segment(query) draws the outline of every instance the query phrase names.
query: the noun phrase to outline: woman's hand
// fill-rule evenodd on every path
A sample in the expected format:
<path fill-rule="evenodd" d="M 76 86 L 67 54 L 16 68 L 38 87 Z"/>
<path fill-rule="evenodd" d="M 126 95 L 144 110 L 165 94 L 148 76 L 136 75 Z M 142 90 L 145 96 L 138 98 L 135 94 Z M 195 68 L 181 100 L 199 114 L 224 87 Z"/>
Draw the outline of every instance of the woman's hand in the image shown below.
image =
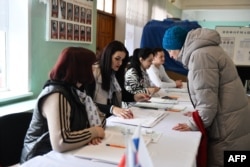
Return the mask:
<path fill-rule="evenodd" d="M 176 80 L 175 82 L 176 84 L 177 89 L 178 88 L 182 88 L 183 87 L 182 80 Z"/>
<path fill-rule="evenodd" d="M 121 117 L 125 119 L 132 119 L 133 118 L 133 114 L 131 110 L 130 109 L 126 109 L 114 106 L 112 111 L 115 116 Z"/>
<path fill-rule="evenodd" d="M 94 127 L 97 133 L 97 136 L 99 136 L 94 138 L 88 143 L 91 144 L 96 145 L 102 142 L 100 141 L 105 137 L 105 133 L 103 128 L 99 126 L 96 126 Z"/>
<path fill-rule="evenodd" d="M 151 97 L 147 94 L 143 93 L 139 93 L 134 95 L 134 100 L 138 102 L 143 101 L 148 101 Z"/>
<path fill-rule="evenodd" d="M 194 112 L 189 111 L 183 114 L 186 116 L 191 117 L 192 117 L 192 113 Z"/>
<path fill-rule="evenodd" d="M 192 131 L 190 127 L 185 123 L 181 123 L 177 124 L 177 125 L 173 127 L 173 130 L 182 131 Z"/>
<path fill-rule="evenodd" d="M 94 138 L 87 144 L 92 145 L 90 144 L 95 145 L 99 145 L 97 144 L 101 143 L 102 138 L 96 137 L 98 138 Z"/>
<path fill-rule="evenodd" d="M 95 126 L 95 129 L 99 138 L 104 138 L 105 137 L 105 133 L 104 128 L 103 128 L 100 126 Z"/>
<path fill-rule="evenodd" d="M 151 96 L 155 93 L 159 91 L 161 89 L 158 87 L 151 87 L 147 88 L 147 89 L 150 96 Z"/>

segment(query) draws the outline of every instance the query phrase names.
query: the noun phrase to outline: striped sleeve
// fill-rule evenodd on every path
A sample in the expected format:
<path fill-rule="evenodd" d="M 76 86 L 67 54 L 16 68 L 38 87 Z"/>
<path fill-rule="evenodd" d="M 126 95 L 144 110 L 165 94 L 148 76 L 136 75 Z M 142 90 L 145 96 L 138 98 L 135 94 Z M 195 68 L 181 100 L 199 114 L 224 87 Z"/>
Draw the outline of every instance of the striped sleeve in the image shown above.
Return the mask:
<path fill-rule="evenodd" d="M 94 127 L 84 129 L 76 131 L 71 130 L 70 125 L 70 116 L 71 108 L 66 98 L 60 93 L 53 93 L 46 98 L 43 104 L 43 113 L 47 119 L 50 136 L 50 139 L 53 150 L 59 151 L 60 152 L 75 149 L 87 144 L 94 138 L 98 137 L 97 131 L 96 131 Z"/>

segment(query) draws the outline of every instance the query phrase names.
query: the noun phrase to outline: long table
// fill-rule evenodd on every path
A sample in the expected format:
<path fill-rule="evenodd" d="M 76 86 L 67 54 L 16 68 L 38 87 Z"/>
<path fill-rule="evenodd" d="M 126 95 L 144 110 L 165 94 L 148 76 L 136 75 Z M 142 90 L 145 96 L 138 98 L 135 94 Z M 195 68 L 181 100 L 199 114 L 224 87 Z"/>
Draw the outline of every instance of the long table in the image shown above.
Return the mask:
<path fill-rule="evenodd" d="M 162 134 L 157 143 L 149 143 L 147 146 L 150 156 L 155 167 L 167 166 L 176 167 L 196 167 L 196 158 L 201 137 L 201 133 L 198 131 L 181 132 L 172 130 L 172 127 L 178 123 L 187 121 L 188 117 L 184 116 L 183 113 L 192 110 L 191 102 L 183 102 L 179 103 L 188 107 L 184 110 L 186 111 L 178 112 L 168 112 L 167 116 L 152 128 L 149 129 Z M 74 151 L 64 153 L 60 153 L 52 151 L 42 156 L 38 156 L 28 161 L 21 166 L 24 167 L 45 167 L 49 166 L 51 167 L 55 166 L 66 167 L 70 166 L 79 167 L 85 166 L 92 167 L 114 167 L 118 165 L 95 161 L 92 160 L 76 157 L 73 154 Z M 126 126 L 121 124 L 111 123 L 107 119 L 107 129 L 111 129 L 115 126 Z"/>

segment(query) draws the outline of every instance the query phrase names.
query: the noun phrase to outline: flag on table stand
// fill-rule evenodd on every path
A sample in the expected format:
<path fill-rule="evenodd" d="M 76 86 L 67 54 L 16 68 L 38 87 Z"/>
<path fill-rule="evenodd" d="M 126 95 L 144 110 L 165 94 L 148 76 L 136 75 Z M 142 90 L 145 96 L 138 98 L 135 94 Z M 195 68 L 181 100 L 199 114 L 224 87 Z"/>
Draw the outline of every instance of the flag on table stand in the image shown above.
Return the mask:
<path fill-rule="evenodd" d="M 137 152 L 135 148 L 135 146 L 132 140 L 130 140 L 132 139 L 128 140 L 127 146 L 126 157 L 127 161 L 126 159 L 126 167 L 137 167 Z"/>
<path fill-rule="evenodd" d="M 137 154 L 138 163 L 140 167 L 153 167 L 153 163 L 148 151 L 146 144 L 143 138 L 142 137 L 141 135 L 140 137 L 139 148 Z"/>
<path fill-rule="evenodd" d="M 136 149 L 136 151 L 138 151 L 140 139 L 141 133 L 141 125 L 139 124 L 135 130 L 133 135 L 132 138 L 133 141 Z"/>
<path fill-rule="evenodd" d="M 118 163 L 118 167 L 137 167 L 137 152 L 135 148 L 135 145 L 132 139 L 130 138 L 132 137 L 127 137 L 126 151 L 124 155 L 122 157 L 119 164 Z"/>
<path fill-rule="evenodd" d="M 147 149 L 145 142 L 141 134 L 141 126 L 139 125 L 134 132 L 133 136 L 131 137 L 127 137 L 127 146 L 125 154 L 123 155 L 119 164 L 118 163 L 118 167 L 153 167 L 152 161 Z"/>

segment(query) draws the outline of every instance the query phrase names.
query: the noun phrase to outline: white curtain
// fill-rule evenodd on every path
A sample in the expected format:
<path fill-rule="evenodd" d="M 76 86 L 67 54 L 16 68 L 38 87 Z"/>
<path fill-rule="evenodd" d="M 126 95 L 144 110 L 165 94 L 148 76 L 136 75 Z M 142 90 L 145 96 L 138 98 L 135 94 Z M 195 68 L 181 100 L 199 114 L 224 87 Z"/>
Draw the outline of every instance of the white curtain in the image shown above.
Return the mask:
<path fill-rule="evenodd" d="M 158 20 L 162 20 L 167 18 L 166 4 L 166 0 L 136 0 L 138 1 L 132 0 L 127 0 L 126 9 L 126 23 L 125 44 L 131 56 L 132 54 L 134 49 L 140 47 L 141 37 L 143 29 L 143 28 L 148 21 L 152 19 Z"/>

